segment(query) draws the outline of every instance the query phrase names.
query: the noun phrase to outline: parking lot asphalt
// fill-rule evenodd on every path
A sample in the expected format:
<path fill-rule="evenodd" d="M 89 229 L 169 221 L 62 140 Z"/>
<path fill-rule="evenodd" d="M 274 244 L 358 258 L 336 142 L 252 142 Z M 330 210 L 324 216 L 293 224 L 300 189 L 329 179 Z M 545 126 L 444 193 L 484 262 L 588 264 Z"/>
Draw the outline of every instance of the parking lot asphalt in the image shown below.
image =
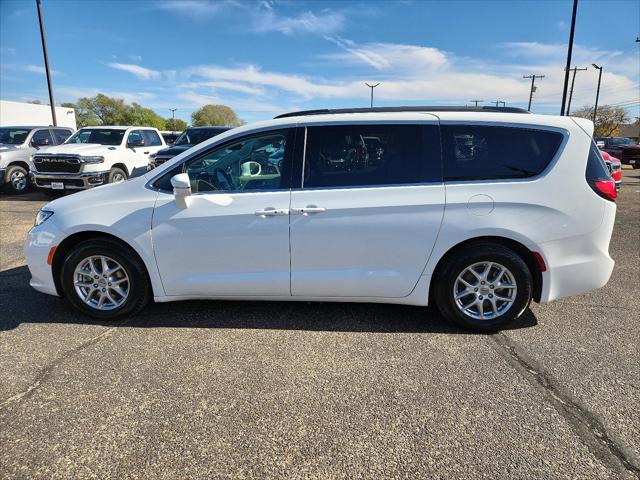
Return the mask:
<path fill-rule="evenodd" d="M 547 305 L 534 305 L 518 325 L 495 335 L 480 335 L 459 330 L 444 323 L 435 309 L 385 305 L 312 303 L 190 302 L 152 305 L 135 318 L 105 324 L 76 314 L 63 300 L 37 293 L 28 287 L 29 274 L 22 255 L 23 242 L 37 210 L 47 201 L 37 193 L 0 199 L 0 478 L 261 478 L 270 477 L 291 478 L 640 478 L 640 257 L 640 170 L 626 170 L 610 252 L 617 263 L 609 284 L 600 290 Z"/>

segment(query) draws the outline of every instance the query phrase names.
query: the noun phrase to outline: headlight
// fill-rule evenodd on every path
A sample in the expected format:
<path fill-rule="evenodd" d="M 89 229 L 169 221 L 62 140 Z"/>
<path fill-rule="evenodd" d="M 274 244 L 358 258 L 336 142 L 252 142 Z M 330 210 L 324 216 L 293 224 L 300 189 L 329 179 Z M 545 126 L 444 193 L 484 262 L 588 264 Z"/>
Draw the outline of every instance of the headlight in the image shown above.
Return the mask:
<path fill-rule="evenodd" d="M 82 156 L 81 159 L 83 163 L 92 164 L 103 163 L 104 161 L 104 157 L 100 156 Z"/>
<path fill-rule="evenodd" d="M 43 223 L 44 222 L 53 215 L 54 211 L 40 210 L 37 215 L 35 221 L 35 226 L 37 226 Z"/>

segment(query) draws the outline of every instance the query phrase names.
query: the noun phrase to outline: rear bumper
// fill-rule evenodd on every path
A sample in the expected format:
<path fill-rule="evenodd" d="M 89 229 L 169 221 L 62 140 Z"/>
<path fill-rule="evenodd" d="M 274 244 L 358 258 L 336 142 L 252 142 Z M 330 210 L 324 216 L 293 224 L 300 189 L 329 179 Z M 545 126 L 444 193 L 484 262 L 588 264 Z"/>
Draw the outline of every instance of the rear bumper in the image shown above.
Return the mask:
<path fill-rule="evenodd" d="M 606 285 L 612 273 L 615 263 L 608 253 L 609 245 L 614 224 L 616 207 L 614 203 L 607 202 L 601 226 L 596 230 L 588 234 L 551 241 L 540 245 L 548 270 L 543 273 L 543 285 L 540 303 L 545 303 L 562 298 L 585 293 L 602 287 Z"/>
<path fill-rule="evenodd" d="M 64 185 L 64 189 L 75 190 L 80 190 L 89 188 L 107 183 L 108 179 L 108 171 L 101 171 L 99 172 L 75 173 L 49 173 L 33 172 L 35 186 L 39 188 L 52 189 L 51 182 L 62 182 Z"/>

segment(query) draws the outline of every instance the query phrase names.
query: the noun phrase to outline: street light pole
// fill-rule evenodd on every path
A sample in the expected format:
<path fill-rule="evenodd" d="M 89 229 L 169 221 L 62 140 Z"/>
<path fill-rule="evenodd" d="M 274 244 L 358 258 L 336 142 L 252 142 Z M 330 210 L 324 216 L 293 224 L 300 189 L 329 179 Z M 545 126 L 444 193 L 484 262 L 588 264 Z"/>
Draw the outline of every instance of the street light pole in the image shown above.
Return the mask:
<path fill-rule="evenodd" d="M 599 66 L 594 63 L 593 62 L 593 67 L 599 70 L 598 82 L 597 89 L 596 98 L 594 107 L 593 120 L 594 124 L 595 124 L 597 113 L 598 104 L 600 87 L 601 83 L 602 74 L 603 70 L 603 66 Z"/>
<path fill-rule="evenodd" d="M 172 112 L 172 133 L 175 133 L 175 111 L 178 109 L 176 108 L 170 108 L 172 109 L 168 109 Z"/>
<path fill-rule="evenodd" d="M 474 102 L 475 104 L 475 106 L 477 109 L 479 101 L 480 102 L 482 102 L 485 100 L 481 100 L 475 99 L 474 100 L 470 100 L 470 102 Z"/>
<path fill-rule="evenodd" d="M 53 126 L 57 126 L 57 121 L 55 109 L 55 105 L 53 92 L 51 80 L 51 75 L 49 66 L 48 55 L 43 19 L 41 4 L 41 0 L 36 0 L 40 31 L 44 58 L 45 67 L 45 71 L 47 80 L 49 99 L 51 110 Z"/>
<path fill-rule="evenodd" d="M 503 101 L 498 99 L 498 100 L 495 101 L 496 107 L 497 109 L 499 106 L 499 104 L 502 104 L 503 107 L 506 107 L 506 103 Z"/>
<path fill-rule="evenodd" d="M 371 89 L 370 106 L 370 108 L 373 108 L 373 92 L 374 88 L 380 85 L 380 83 L 374 84 L 376 85 L 371 85 L 367 83 L 364 84 Z"/>
<path fill-rule="evenodd" d="M 560 116 L 565 115 L 565 109 L 569 76 L 569 72 L 571 67 L 571 60 L 573 47 L 575 28 L 576 16 L 577 12 L 578 0 L 574 0 L 573 5 L 572 17 L 570 33 L 566 65 L 562 100 Z"/>

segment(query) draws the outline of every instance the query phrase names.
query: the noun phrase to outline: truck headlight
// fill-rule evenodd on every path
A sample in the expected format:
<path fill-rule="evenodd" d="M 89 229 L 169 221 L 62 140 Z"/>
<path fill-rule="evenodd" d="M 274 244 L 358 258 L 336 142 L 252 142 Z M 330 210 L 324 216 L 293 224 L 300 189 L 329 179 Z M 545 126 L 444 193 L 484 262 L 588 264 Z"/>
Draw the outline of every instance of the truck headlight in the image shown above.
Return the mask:
<path fill-rule="evenodd" d="M 40 225 L 53 215 L 55 213 L 52 211 L 44 210 L 40 210 L 37 215 L 35 221 L 35 226 L 39 226 Z"/>
<path fill-rule="evenodd" d="M 102 156 L 82 156 L 81 159 L 83 163 L 92 164 L 104 163 L 104 157 Z"/>

